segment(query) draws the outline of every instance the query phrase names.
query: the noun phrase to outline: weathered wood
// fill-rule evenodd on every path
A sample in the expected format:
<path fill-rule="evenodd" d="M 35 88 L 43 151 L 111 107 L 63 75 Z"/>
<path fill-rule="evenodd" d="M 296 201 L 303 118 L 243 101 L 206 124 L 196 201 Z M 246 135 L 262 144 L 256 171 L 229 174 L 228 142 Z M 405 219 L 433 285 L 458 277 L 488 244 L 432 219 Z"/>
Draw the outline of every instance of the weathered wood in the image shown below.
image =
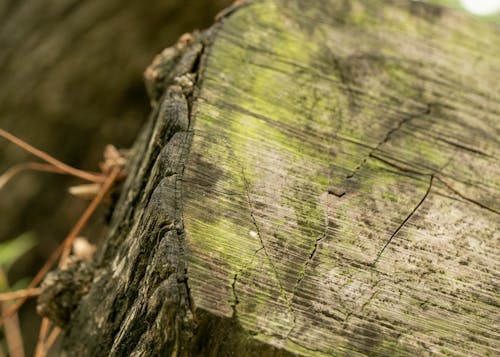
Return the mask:
<path fill-rule="evenodd" d="M 274 356 L 387 355 L 497 355 L 499 348 L 498 320 L 499 156 L 500 37 L 497 29 L 456 12 L 414 1 L 299 1 L 253 1 L 189 44 L 182 42 L 165 54 L 173 69 L 160 80 L 166 89 L 137 143 L 129 177 L 113 218 L 113 232 L 101 249 L 93 285 L 73 315 L 63 343 L 67 354 L 88 355 L 270 355 Z M 195 78 L 194 90 L 185 80 Z"/>

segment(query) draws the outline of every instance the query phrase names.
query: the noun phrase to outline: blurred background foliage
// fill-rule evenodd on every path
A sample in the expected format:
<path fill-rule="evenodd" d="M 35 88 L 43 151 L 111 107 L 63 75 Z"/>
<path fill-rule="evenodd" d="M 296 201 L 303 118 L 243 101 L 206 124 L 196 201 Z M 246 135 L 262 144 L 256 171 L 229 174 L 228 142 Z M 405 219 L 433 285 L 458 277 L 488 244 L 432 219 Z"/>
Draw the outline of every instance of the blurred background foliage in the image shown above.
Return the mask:
<path fill-rule="evenodd" d="M 70 0 L 60 1 L 30 0 L 5 0 L 0 2 L 0 96 L 0 126 L 45 151 L 72 165 L 89 170 L 96 170 L 104 146 L 109 143 L 126 148 L 131 146 L 150 109 L 142 81 L 142 72 L 158 52 L 175 42 L 182 33 L 210 26 L 216 13 L 230 4 L 232 0 L 149 0 L 140 2 L 132 0 Z M 67 233 L 87 203 L 66 194 L 66 188 L 80 182 L 74 178 L 38 173 L 23 173 L 0 191 L 0 268 L 4 278 L 0 285 L 0 291 L 7 289 L 8 281 L 14 282 L 12 288 L 23 288 Z M 40 321 L 34 312 L 34 300 L 30 301 L 20 312 L 26 352 L 31 355 Z M 23 151 L 0 139 L 0 174 L 15 164 L 33 159 Z M 94 243 L 106 233 L 105 209 L 101 209 L 83 234 Z M 459 0 L 427 0 L 433 3 L 456 8 L 461 8 Z M 480 18 L 500 25 L 500 12 Z M 0 345 L 3 336 L 0 328 Z"/>
<path fill-rule="evenodd" d="M 9 271 L 10 268 L 15 261 L 25 253 L 35 246 L 37 242 L 35 238 L 31 233 L 27 232 L 16 238 L 2 242 L 0 244 L 0 269 L 5 272 Z M 1 285 L 0 288 L 1 291 Z"/>

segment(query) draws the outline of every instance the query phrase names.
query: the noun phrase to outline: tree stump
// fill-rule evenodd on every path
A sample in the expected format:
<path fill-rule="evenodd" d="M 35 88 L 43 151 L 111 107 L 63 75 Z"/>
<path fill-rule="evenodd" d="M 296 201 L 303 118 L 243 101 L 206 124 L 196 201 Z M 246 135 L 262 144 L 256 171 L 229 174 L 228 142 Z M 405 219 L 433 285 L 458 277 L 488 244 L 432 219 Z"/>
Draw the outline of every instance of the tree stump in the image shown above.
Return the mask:
<path fill-rule="evenodd" d="M 498 29 L 458 12 L 414 1 L 336 1 L 267 0 L 250 2 L 230 11 L 208 31 L 181 39 L 177 45 L 164 51 L 147 71 L 153 107 L 151 118 L 137 140 L 122 195 L 114 211 L 111 233 L 99 249 L 93 281 L 68 324 L 62 345 L 67 355 L 149 356 L 153 355 L 216 356 L 496 355 L 500 349 L 498 327 L 499 149 L 500 41 Z"/>

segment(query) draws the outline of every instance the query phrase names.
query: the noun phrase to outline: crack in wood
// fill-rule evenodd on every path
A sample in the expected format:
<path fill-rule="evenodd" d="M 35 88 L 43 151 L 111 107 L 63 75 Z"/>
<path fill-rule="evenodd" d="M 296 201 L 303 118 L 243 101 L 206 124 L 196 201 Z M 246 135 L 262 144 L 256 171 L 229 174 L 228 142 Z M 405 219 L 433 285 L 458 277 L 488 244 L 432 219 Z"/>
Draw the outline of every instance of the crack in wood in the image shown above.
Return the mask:
<path fill-rule="evenodd" d="M 235 273 L 233 277 L 233 281 L 231 285 L 232 288 L 232 292 L 234 300 L 233 304 L 231 304 L 231 306 L 233 310 L 233 316 L 231 317 L 236 317 L 237 313 L 237 312 L 236 308 L 239 303 L 240 302 L 236 291 L 236 287 L 238 276 L 248 269 L 253 263 L 254 260 L 258 253 L 264 249 L 263 246 L 255 251 L 249 263 L 241 268 Z"/>
<path fill-rule="evenodd" d="M 482 203 L 478 201 L 466 196 L 459 191 L 454 188 L 448 183 L 440 177 L 436 176 L 435 178 L 440 182 L 448 189 L 455 194 L 464 200 L 476 205 L 484 209 L 496 214 L 500 214 L 500 211 L 485 205 Z"/>
<path fill-rule="evenodd" d="M 225 138 L 221 136 L 221 141 L 230 153 L 239 167 L 244 185 L 245 191 L 245 195 L 251 219 L 254 226 L 261 245 L 261 248 L 257 251 L 263 250 L 266 257 L 272 269 L 280 289 L 280 293 L 284 298 L 286 302 L 288 308 L 294 316 L 294 311 L 291 305 L 291 302 L 288 297 L 286 293 L 285 287 L 280 278 L 276 267 L 268 252 L 263 240 L 261 231 L 254 214 L 254 209 L 251 201 L 249 184 L 246 176 L 244 168 L 230 144 Z"/>
<path fill-rule="evenodd" d="M 379 161 L 387 165 L 395 168 L 401 171 L 410 173 L 421 176 L 433 176 L 437 180 L 443 184 L 447 189 L 458 196 L 464 200 L 480 207 L 493 213 L 500 214 L 500 211 L 484 204 L 476 200 L 465 195 L 456 189 L 452 186 L 445 180 L 441 177 L 442 173 L 441 173 L 446 167 L 449 164 L 450 160 L 439 170 L 431 173 L 425 173 L 418 171 L 414 170 L 410 168 L 399 165 L 380 157 L 374 154 L 370 154 L 370 157 Z"/>
<path fill-rule="evenodd" d="M 376 258 L 372 264 L 374 266 L 375 266 L 387 247 L 392 241 L 393 239 L 410 219 L 416 212 L 426 199 L 428 196 L 432 188 L 434 177 L 433 173 L 432 175 L 431 173 L 430 178 L 429 185 L 423 197 L 410 213 L 403 221 L 393 233 L 379 252 Z"/>
<path fill-rule="evenodd" d="M 291 310 L 291 306 L 286 294 L 285 289 L 283 284 L 279 278 L 278 272 L 275 265 L 270 256 L 267 250 L 263 240 L 261 231 L 259 226 L 254 215 L 254 212 L 250 197 L 248 181 L 247 181 L 243 167 L 240 164 L 240 166 L 245 187 L 247 202 L 249 209 L 252 222 L 255 228 L 261 244 L 261 248 L 263 249 L 264 253 L 267 258 L 270 265 L 278 282 L 279 287 L 281 292 L 286 300 L 289 307 Z"/>
<path fill-rule="evenodd" d="M 321 237 L 315 240 L 313 248 L 308 258 L 303 265 L 303 267 L 300 272 L 297 280 L 294 286 L 292 293 L 291 302 L 292 302 L 299 287 L 306 275 L 307 268 L 313 260 L 316 255 L 320 242 L 327 237 L 328 226 L 328 213 L 325 209 L 325 228 L 323 233 Z M 345 192 L 343 191 L 339 193 L 335 188 L 329 188 L 327 193 L 335 196 L 339 198 L 344 196 Z M 296 316 L 294 315 L 293 323 L 289 331 L 286 336 L 285 340 L 288 340 L 290 336 L 296 325 Z"/>
<path fill-rule="evenodd" d="M 379 161 L 387 165 L 395 168 L 401 171 L 421 176 L 428 176 L 432 174 L 430 173 L 426 173 L 415 170 L 411 168 L 399 165 L 392 162 L 374 154 L 369 154 L 369 157 Z"/>
<path fill-rule="evenodd" d="M 402 126 L 409 122 L 413 120 L 430 114 L 431 112 L 431 104 L 426 104 L 426 109 L 422 112 L 415 115 L 410 115 L 403 119 L 398 122 L 396 126 L 390 129 L 385 136 L 370 152 L 354 170 L 345 178 L 350 179 L 355 176 L 355 175 L 366 163 L 369 158 L 383 145 L 388 142 L 393 134 L 401 129 Z"/>
<path fill-rule="evenodd" d="M 313 249 L 305 263 L 304 262 L 303 267 L 299 273 L 299 275 L 293 289 L 292 294 L 290 301 L 292 303 L 296 293 L 301 283 L 305 277 L 307 269 L 309 265 L 312 261 L 316 254 L 319 244 L 322 240 L 326 238 L 327 226 L 323 235 L 319 238 L 315 240 Z M 285 340 L 288 340 L 292 332 L 296 326 L 296 316 L 294 313 L 293 318 L 292 325 L 286 335 Z"/>
<path fill-rule="evenodd" d="M 348 326 L 349 320 L 352 315 L 359 317 L 363 315 L 358 315 L 356 314 L 356 310 L 358 310 L 358 313 L 361 314 L 365 311 L 364 310 L 371 302 L 381 291 L 380 289 L 374 290 L 378 285 L 381 282 L 385 280 L 390 281 L 390 279 L 386 278 L 381 278 L 376 281 L 371 287 L 372 292 L 371 294 L 366 301 L 362 304 L 361 308 L 356 308 L 356 305 L 351 308 L 346 307 L 346 305 L 342 304 L 340 304 L 343 309 L 347 311 L 348 310 L 350 311 L 346 312 L 346 315 L 343 321 L 343 327 L 345 330 Z M 362 292 L 360 298 L 360 299 L 364 296 Z M 348 284 L 347 283 L 342 286 L 343 287 Z"/>
<path fill-rule="evenodd" d="M 307 268 L 314 258 L 318 249 L 319 243 L 326 238 L 328 225 L 326 225 L 325 228 L 324 232 L 321 237 L 316 239 L 314 243 L 313 248 L 309 256 L 305 262 L 304 261 L 303 267 L 300 272 L 292 293 L 292 301 L 298 288 L 305 277 Z"/>
<path fill-rule="evenodd" d="M 231 305 L 233 312 L 232 317 L 235 317 L 237 314 L 237 306 L 239 303 L 238 294 L 237 296 L 236 289 L 236 284 L 238 276 L 238 274 L 241 272 L 239 271 L 233 275 L 233 281 L 231 285 L 233 298 L 233 302 Z"/>
<path fill-rule="evenodd" d="M 457 148 L 463 150 L 482 156 L 489 158 L 493 158 L 495 157 L 478 149 L 471 147 L 446 139 L 445 138 L 441 136 L 437 136 L 436 139 L 447 144 Z"/>
<path fill-rule="evenodd" d="M 195 313 L 196 309 L 191 294 L 191 290 L 189 286 L 187 269 L 185 269 L 184 274 L 184 278 L 180 280 L 177 280 L 178 283 L 184 285 L 186 291 L 188 308 L 191 312 L 194 318 L 196 315 Z"/>
<path fill-rule="evenodd" d="M 361 307 L 360 312 L 361 313 L 363 313 L 365 308 L 369 305 L 372 301 L 380 292 L 380 290 L 375 290 L 370 296 L 366 302 L 365 301 Z"/>
<path fill-rule="evenodd" d="M 412 211 L 403 221 L 394 232 L 384 245 L 377 255 L 377 257 L 371 265 L 375 266 L 388 245 L 392 242 L 393 239 L 423 203 L 430 193 L 434 179 L 438 180 L 441 183 L 450 191 L 464 200 L 484 209 L 496 214 L 500 214 L 500 211 L 485 205 L 484 204 L 465 195 L 458 191 L 442 178 L 439 175 L 444 168 L 448 165 L 450 160 L 438 171 L 430 174 L 424 173 L 405 167 L 401 166 L 370 153 L 369 157 L 373 158 L 387 165 L 402 171 L 422 176 L 430 176 L 430 181 L 426 193 L 417 205 Z"/>

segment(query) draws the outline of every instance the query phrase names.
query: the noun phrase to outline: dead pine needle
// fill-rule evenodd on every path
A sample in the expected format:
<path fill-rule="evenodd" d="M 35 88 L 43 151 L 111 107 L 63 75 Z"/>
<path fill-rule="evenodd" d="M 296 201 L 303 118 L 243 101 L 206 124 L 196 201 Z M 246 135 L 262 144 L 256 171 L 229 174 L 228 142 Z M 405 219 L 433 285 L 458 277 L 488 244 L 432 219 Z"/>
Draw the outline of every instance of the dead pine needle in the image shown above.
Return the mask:
<path fill-rule="evenodd" d="M 59 327 L 55 326 L 54 327 L 50 334 L 47 338 L 45 342 L 45 347 L 46 351 L 49 351 L 52 346 L 57 339 L 61 331 L 61 330 Z"/>
<path fill-rule="evenodd" d="M 24 163 L 13 166 L 6 171 L 5 173 L 0 176 L 0 190 L 15 176 L 23 171 L 31 170 L 38 171 L 55 173 L 62 174 L 67 174 L 66 172 L 52 165 L 48 164 L 39 163 L 33 162 L 27 162 L 29 163 Z"/>
<path fill-rule="evenodd" d="M 24 298 L 36 296 L 40 295 L 40 289 L 38 288 L 28 288 L 30 289 L 26 289 L 20 290 L 7 292 L 3 293 L 0 293 L 0 302 L 12 300 L 20 298 Z"/>
<path fill-rule="evenodd" d="M 34 354 L 35 357 L 42 357 L 46 356 L 47 351 L 45 341 L 45 339 L 51 324 L 49 320 L 47 318 L 43 318 L 40 327 L 37 343 Z"/>
<path fill-rule="evenodd" d="M 24 349 L 22 336 L 20 328 L 19 319 L 17 314 L 14 314 L 5 320 L 5 326 L 4 333 L 9 356 L 14 357 L 24 357 Z M 6 275 L 3 270 L 0 269 L 0 280 L 3 286 L 8 289 L 9 287 L 8 281 Z M 0 301 L 0 311 L 5 312 L 8 308 L 10 304 L 8 301 Z"/>
<path fill-rule="evenodd" d="M 11 142 L 17 146 L 48 163 L 69 174 L 83 179 L 89 181 L 99 183 L 104 181 L 104 175 L 100 174 L 92 173 L 77 169 L 66 164 L 56 159 L 50 155 L 34 147 L 27 143 L 10 133 L 0 128 L 0 136 Z"/>
<path fill-rule="evenodd" d="M 8 350 L 11 357 L 24 357 L 24 350 L 22 336 L 20 328 L 19 319 L 17 313 L 5 320 L 5 327 L 4 332 Z M 7 302 L 1 302 L 2 310 L 8 307 Z"/>
<path fill-rule="evenodd" d="M 84 212 L 64 241 L 60 248 L 62 248 L 62 252 L 59 264 L 60 267 L 64 267 L 67 262 L 73 241 L 74 241 L 81 230 L 113 184 L 121 172 L 120 167 L 115 167 L 111 172 L 102 185 L 101 189 Z M 59 333 L 59 329 L 56 326 L 47 339 L 45 338 L 51 325 L 50 321 L 46 318 L 44 318 L 40 329 L 39 336 L 35 352 L 35 357 L 45 357 L 48 351 L 57 338 Z"/>
<path fill-rule="evenodd" d="M 58 327 L 53 325 L 47 318 L 43 318 L 41 326 L 40 325 L 39 335 L 35 349 L 34 357 L 45 357 L 50 350 L 62 330 Z M 49 335 L 49 330 L 52 329 Z"/>
<path fill-rule="evenodd" d="M 62 243 L 51 255 L 38 272 L 29 285 L 27 289 L 31 289 L 36 287 L 43 279 L 45 276 L 55 264 L 62 251 L 63 245 Z M 0 321 L 0 326 L 11 316 L 17 312 L 27 299 L 29 297 L 26 296 L 19 298 L 19 300 L 5 312 L 4 312 Z"/>
<path fill-rule="evenodd" d="M 71 231 L 65 239 L 63 244 L 63 248 L 59 264 L 60 268 L 65 265 L 71 249 L 73 242 L 77 237 L 83 227 L 104 198 L 106 194 L 112 186 L 118 177 L 121 173 L 121 167 L 115 167 L 104 181 L 100 190 L 91 202 Z"/>

